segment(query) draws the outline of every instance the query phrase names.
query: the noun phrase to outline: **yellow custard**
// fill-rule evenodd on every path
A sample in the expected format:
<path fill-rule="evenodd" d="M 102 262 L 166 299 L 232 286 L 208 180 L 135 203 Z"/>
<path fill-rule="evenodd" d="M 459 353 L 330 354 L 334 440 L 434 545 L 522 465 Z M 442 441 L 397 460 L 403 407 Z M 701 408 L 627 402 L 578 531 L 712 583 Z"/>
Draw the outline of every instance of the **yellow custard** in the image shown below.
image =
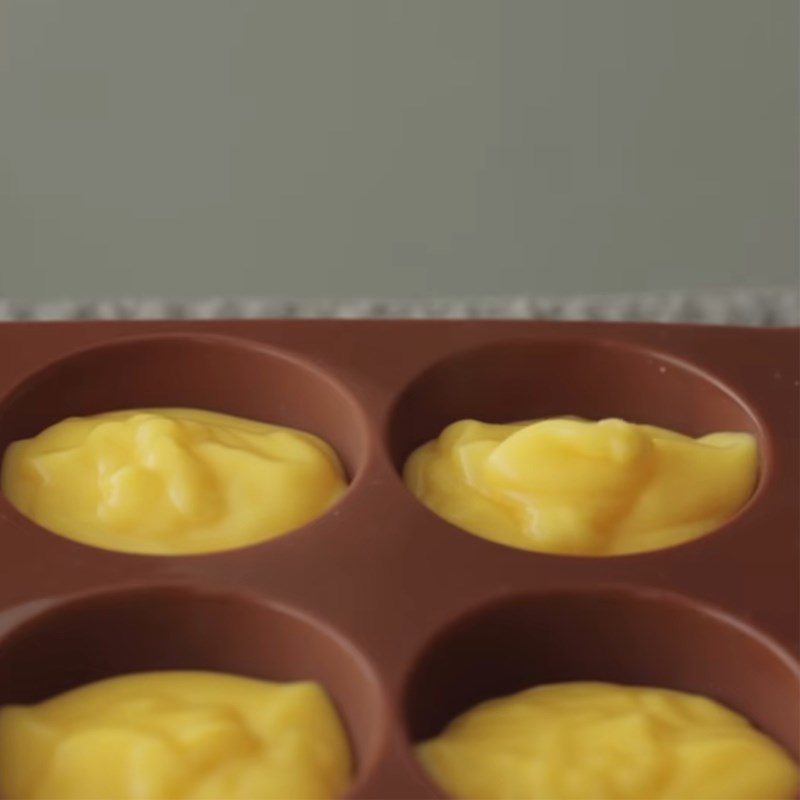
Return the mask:
<path fill-rule="evenodd" d="M 2 491 L 19 511 L 42 526 L 73 540 L 108 549 L 137 553 L 168 554 L 210 552 L 243 546 L 283 534 L 321 515 L 347 488 L 343 469 L 333 449 L 319 438 L 306 432 L 202 410 L 161 408 L 119 411 L 60 421 L 32 438 L 12 443 L 5 453 L 2 468 Z"/>
<path fill-rule="evenodd" d="M 480 704 L 453 721 L 439 736 L 417 747 L 419 758 L 434 779 L 451 796 L 465 800 L 792 800 L 798 787 L 798 767 L 778 745 L 752 727 L 745 718 L 704 697 L 669 690 L 580 682 L 546 685 Z"/>
<path fill-rule="evenodd" d="M 112 678 L 79 688 L 33 706 L 10 706 L 0 710 L 0 794 L 14 800 L 322 800 L 341 796 L 351 777 L 351 758 L 346 734 L 324 689 L 312 682 L 281 684 L 210 672 L 152 672 Z"/>
<path fill-rule="evenodd" d="M 721 525 L 741 508 L 754 491 L 759 466 L 755 438 L 747 433 L 713 433 L 696 439 L 664 429 L 612 419 L 594 422 L 571 418 L 556 418 L 532 422 L 489 424 L 466 419 L 449 425 L 439 437 L 414 451 L 405 465 L 405 480 L 412 492 L 429 508 L 453 524 L 482 537 L 517 548 L 557 553 L 601 556 L 659 549 L 701 536 Z"/>

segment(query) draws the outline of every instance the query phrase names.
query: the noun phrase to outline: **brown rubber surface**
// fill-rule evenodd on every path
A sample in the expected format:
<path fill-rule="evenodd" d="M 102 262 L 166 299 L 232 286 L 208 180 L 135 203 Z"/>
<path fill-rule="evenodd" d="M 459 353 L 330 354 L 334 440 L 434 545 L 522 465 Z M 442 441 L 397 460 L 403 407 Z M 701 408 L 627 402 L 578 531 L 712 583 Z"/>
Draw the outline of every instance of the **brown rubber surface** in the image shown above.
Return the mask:
<path fill-rule="evenodd" d="M 278 539 L 235 551 L 175 558 L 114 553 L 70 542 L 27 521 L 0 496 L 0 703 L 32 702 L 100 677 L 147 669 L 214 669 L 273 679 L 317 679 L 331 692 L 349 728 L 358 767 L 348 798 L 441 798 L 413 759 L 412 742 L 435 733 L 453 716 L 477 701 L 542 682 L 589 679 L 658 685 L 706 694 L 741 712 L 797 755 L 800 721 L 799 616 L 800 577 L 799 456 L 800 336 L 797 329 L 755 329 L 648 324 L 444 321 L 249 320 L 245 321 L 0 323 L 0 448 L 68 416 L 145 406 L 191 406 L 299 427 L 324 437 L 337 449 L 349 472 L 352 487 L 341 502 L 315 522 Z M 736 518 L 702 539 L 661 551 L 602 559 L 535 554 L 503 547 L 458 530 L 422 507 L 403 485 L 399 472 L 408 453 L 457 418 L 500 422 L 561 414 L 622 417 L 695 434 L 724 430 L 749 430 L 759 438 L 762 468 L 757 493 Z"/>

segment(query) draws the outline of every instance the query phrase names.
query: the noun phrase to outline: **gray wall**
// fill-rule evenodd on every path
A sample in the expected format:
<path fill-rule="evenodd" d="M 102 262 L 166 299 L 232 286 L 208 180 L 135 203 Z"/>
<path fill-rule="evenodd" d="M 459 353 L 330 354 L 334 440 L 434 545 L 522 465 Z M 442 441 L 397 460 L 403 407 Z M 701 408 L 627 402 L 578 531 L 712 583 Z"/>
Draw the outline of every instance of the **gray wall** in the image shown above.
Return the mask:
<path fill-rule="evenodd" d="M 0 15 L 0 294 L 20 298 L 118 295 L 383 295 L 555 293 L 791 283 L 797 280 L 797 2 L 787 0 L 5 0 Z"/>

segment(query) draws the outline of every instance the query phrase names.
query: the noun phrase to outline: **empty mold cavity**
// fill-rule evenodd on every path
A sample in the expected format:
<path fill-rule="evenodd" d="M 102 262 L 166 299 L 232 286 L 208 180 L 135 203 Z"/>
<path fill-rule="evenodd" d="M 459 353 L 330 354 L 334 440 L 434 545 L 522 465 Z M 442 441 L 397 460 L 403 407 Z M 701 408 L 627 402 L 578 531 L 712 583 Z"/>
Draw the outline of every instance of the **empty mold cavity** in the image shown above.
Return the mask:
<path fill-rule="evenodd" d="M 49 426 L 68 417 L 89 415 L 121 409 L 148 407 L 187 407 L 215 411 L 260 421 L 302 429 L 324 438 L 337 452 L 352 478 L 363 461 L 366 435 L 357 404 L 343 388 L 323 370 L 299 358 L 251 342 L 219 336 L 201 335 L 166 335 L 117 340 L 67 356 L 31 376 L 0 403 L 0 453 L 13 441 L 33 436 Z"/>
<path fill-rule="evenodd" d="M 758 434 L 760 426 L 755 416 L 735 394 L 709 375 L 685 363 L 643 348 L 613 341 L 522 339 L 491 344 L 453 356 L 429 368 L 406 388 L 391 411 L 388 434 L 390 450 L 396 467 L 399 471 L 414 448 L 438 436 L 447 425 L 462 418 L 497 423 L 570 415 L 596 420 L 611 417 L 663 427 L 694 436 L 717 431 L 742 431 Z"/>
<path fill-rule="evenodd" d="M 456 620 L 427 646 L 410 674 L 404 696 L 408 734 L 413 743 L 435 736 L 453 719 L 478 703 L 538 685 L 571 681 L 598 681 L 667 688 L 705 695 L 745 715 L 751 722 L 797 756 L 800 725 L 800 673 L 789 655 L 759 632 L 718 611 L 688 599 L 645 590 L 611 589 L 556 592 L 510 598 L 484 607 Z"/>
<path fill-rule="evenodd" d="M 16 627 L 0 641 L 0 705 L 35 703 L 81 685 L 118 675 L 155 670 L 209 670 L 274 681 L 317 681 L 329 692 L 347 729 L 357 765 L 367 761 L 380 735 L 380 704 L 377 683 L 358 651 L 332 630 L 300 614 L 249 597 L 172 587 L 102 593 L 62 603 Z"/>

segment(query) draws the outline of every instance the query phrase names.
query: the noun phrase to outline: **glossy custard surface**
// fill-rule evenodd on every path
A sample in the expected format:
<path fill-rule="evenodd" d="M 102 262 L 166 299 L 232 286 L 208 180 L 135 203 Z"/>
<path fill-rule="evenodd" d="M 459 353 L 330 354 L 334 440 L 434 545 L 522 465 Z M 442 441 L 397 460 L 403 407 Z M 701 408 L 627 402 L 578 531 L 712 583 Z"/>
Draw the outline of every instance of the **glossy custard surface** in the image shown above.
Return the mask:
<path fill-rule="evenodd" d="M 478 705 L 452 721 L 439 736 L 418 746 L 417 752 L 426 770 L 449 795 L 467 800 L 793 800 L 798 786 L 798 768 L 779 746 L 751 726 L 745 718 L 704 697 L 662 689 L 579 682 L 541 686 Z"/>
<path fill-rule="evenodd" d="M 696 439 L 654 426 L 633 424 L 615 418 L 594 422 L 571 418 L 556 418 L 530 422 L 492 425 L 468 419 L 451 424 L 434 440 L 415 450 L 405 464 L 404 477 L 409 488 L 425 505 L 449 522 L 477 535 L 512 547 L 554 553 L 601 556 L 658 549 L 696 538 L 722 525 L 748 501 L 757 482 L 758 458 L 755 437 L 745 433 L 713 433 Z"/>
<path fill-rule="evenodd" d="M 307 682 L 283 684 L 209 672 L 156 672 L 127 675 L 92 683 L 30 707 L 10 706 L 0 710 L 0 793 L 15 800 L 285 800 L 324 800 L 340 796 L 351 776 L 351 758 L 346 734 L 327 695 L 319 685 Z"/>
<path fill-rule="evenodd" d="M 311 433 L 196 409 L 161 408 L 121 411 L 63 420 L 29 439 L 10 444 L 2 463 L 2 490 L 9 500 L 25 515 L 49 530 L 83 543 L 114 550 L 165 555 L 216 551 L 243 546 L 283 534 L 321 515 L 347 488 L 343 468 L 331 447 Z"/>

